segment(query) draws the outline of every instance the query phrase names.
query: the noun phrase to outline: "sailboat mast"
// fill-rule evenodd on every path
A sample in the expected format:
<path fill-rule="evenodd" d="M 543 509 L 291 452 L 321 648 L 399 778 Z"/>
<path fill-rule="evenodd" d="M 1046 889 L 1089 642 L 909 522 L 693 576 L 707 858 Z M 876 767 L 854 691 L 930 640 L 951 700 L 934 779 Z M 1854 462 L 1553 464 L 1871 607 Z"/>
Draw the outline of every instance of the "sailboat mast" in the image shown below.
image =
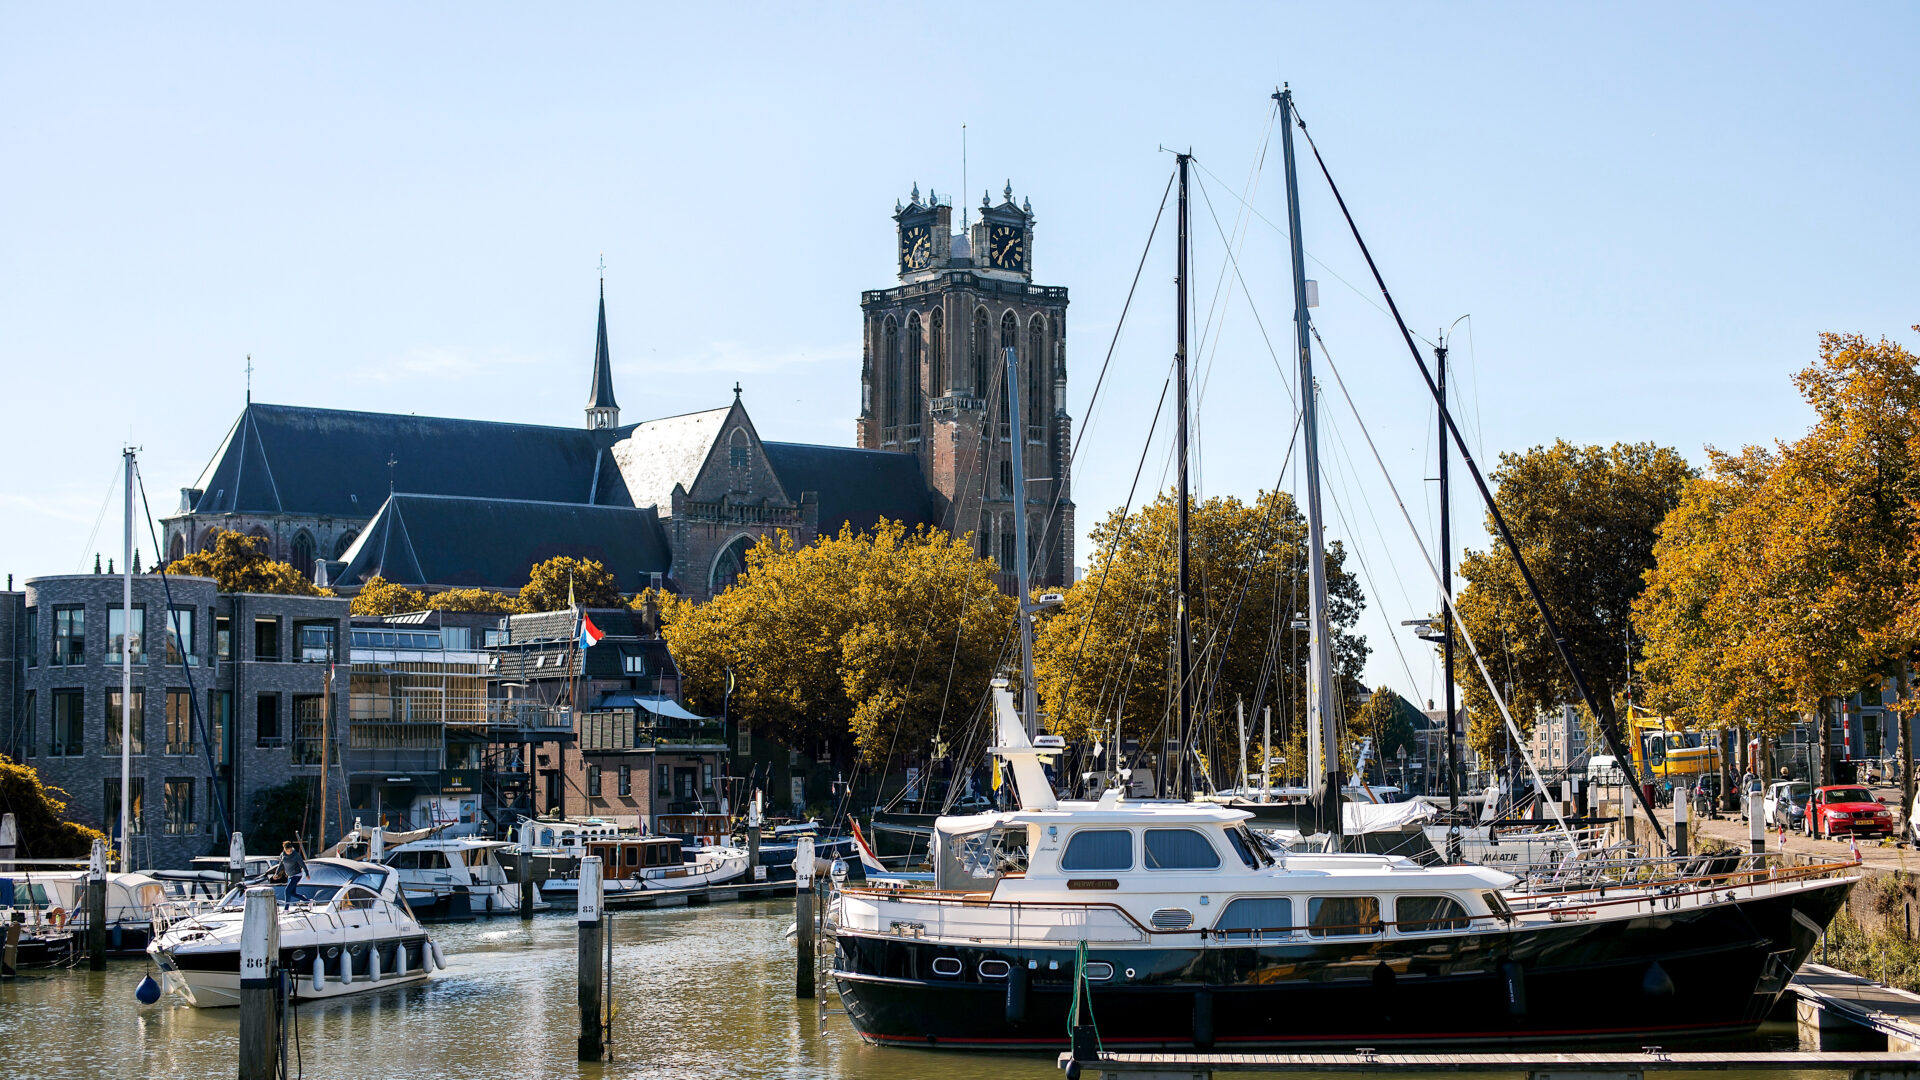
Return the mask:
<path fill-rule="evenodd" d="M 1016 350 L 1010 346 L 1005 349 L 1006 387 L 1008 398 L 1008 419 L 1012 430 L 1010 467 L 1013 477 L 1015 552 L 1015 567 L 1018 596 L 1018 634 L 1021 653 L 1022 702 L 1022 719 L 1030 742 L 1037 734 L 1037 704 L 1032 655 L 1033 649 L 1027 530 L 1026 488 L 1023 457 L 1024 423 L 1019 391 Z"/>
<path fill-rule="evenodd" d="M 1188 309 L 1190 225 L 1189 206 L 1189 182 L 1190 154 L 1178 154 L 1179 187 L 1178 208 L 1177 297 L 1177 330 L 1175 360 L 1177 391 L 1176 455 L 1177 465 L 1176 528 L 1177 536 L 1176 633 L 1177 727 L 1174 740 L 1175 758 L 1168 770 L 1171 785 L 1168 793 L 1179 798 L 1190 793 L 1185 778 L 1189 742 L 1193 732 L 1189 608 L 1189 548 Z"/>
<path fill-rule="evenodd" d="M 1442 604 L 1443 635 L 1445 726 L 1447 742 L 1446 768 L 1449 805 L 1448 862 L 1460 861 L 1459 798 L 1460 794 L 1459 757 L 1460 732 L 1456 706 L 1455 663 L 1452 633 L 1454 627 L 1451 600 Z M 1440 508 L 1440 553 L 1443 588 L 1450 599 L 1452 594 L 1449 477 L 1449 450 L 1445 425 L 1443 418 L 1439 426 L 1439 462 L 1438 473 Z M 1444 342 L 1435 348 L 1439 397 L 1444 402 L 1448 351 Z"/>
<path fill-rule="evenodd" d="M 120 643 L 121 665 L 121 763 L 119 827 L 120 831 L 120 872 L 129 872 L 132 868 L 130 823 L 132 796 L 130 769 L 132 692 L 132 649 L 135 641 L 132 620 L 132 573 L 134 454 L 133 447 L 125 447 L 123 453 L 124 494 L 122 635 Z M 144 626 L 140 644 L 144 648 Z"/>
<path fill-rule="evenodd" d="M 1339 747 L 1333 695 L 1327 584 L 1325 566 L 1317 429 L 1316 389 L 1312 371 L 1309 315 L 1300 220 L 1298 187 L 1292 130 L 1294 121 L 1290 89 L 1284 88 L 1273 96 L 1279 103 L 1283 139 L 1301 402 L 1307 501 L 1309 590 L 1309 637 L 1307 712 L 1309 747 L 1306 771 L 1316 830 L 1329 834 L 1336 851 L 1342 831 Z"/>

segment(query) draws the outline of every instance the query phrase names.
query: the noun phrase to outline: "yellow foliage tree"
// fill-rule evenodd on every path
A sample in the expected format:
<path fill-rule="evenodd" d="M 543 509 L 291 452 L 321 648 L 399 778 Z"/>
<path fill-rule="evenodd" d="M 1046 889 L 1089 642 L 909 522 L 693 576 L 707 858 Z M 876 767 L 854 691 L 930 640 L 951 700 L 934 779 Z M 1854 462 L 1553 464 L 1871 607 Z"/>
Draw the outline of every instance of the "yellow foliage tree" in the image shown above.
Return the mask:
<path fill-rule="evenodd" d="M 534 566 L 531 571 L 529 581 L 520 591 L 517 610 L 526 613 L 561 610 L 568 607 L 570 592 L 574 602 L 583 607 L 612 607 L 621 605 L 623 601 L 612 574 L 597 560 L 584 560 L 566 556 L 556 556 Z"/>
<path fill-rule="evenodd" d="M 828 749 L 843 763 L 853 754 L 874 763 L 905 751 L 923 751 L 937 732 L 954 732 L 981 700 L 1007 640 L 1016 604 L 996 588 L 993 563 L 974 557 L 969 540 L 923 528 L 909 534 L 901 524 L 883 520 L 872 532 L 842 534 L 797 548 L 786 534 L 761 540 L 746 556 L 746 571 L 732 586 L 702 606 L 662 596 L 664 633 L 694 704 L 718 712 L 729 669 L 735 676 L 731 712 L 784 745 L 798 749 Z"/>
<path fill-rule="evenodd" d="M 1255 720 L 1263 700 L 1274 703 L 1276 746 L 1289 746 L 1305 737 L 1290 720 L 1303 714 L 1307 633 L 1292 628 L 1308 607 L 1305 522 L 1288 494 L 1263 491 L 1251 505 L 1231 497 L 1214 497 L 1189 507 L 1191 626 L 1197 747 L 1214 749 L 1208 756 L 1214 777 L 1228 776 L 1238 768 L 1233 693 L 1244 693 Z M 1116 511 L 1092 533 L 1096 554 L 1086 576 L 1064 592 L 1064 603 L 1036 632 L 1036 681 L 1049 729 L 1070 739 L 1113 744 L 1117 735 L 1153 746 L 1172 729 L 1176 503 L 1170 492 L 1129 516 Z M 1326 556 L 1338 697 L 1357 704 L 1367 649 L 1364 639 L 1351 632 L 1365 603 L 1357 581 L 1344 567 L 1344 548 L 1335 543 Z M 1289 753 L 1294 775 L 1300 775 L 1304 753 Z"/>
<path fill-rule="evenodd" d="M 368 616 L 381 616 L 404 612 L 420 611 L 426 608 L 427 598 L 423 593 L 405 586 L 389 582 L 377 575 L 368 580 L 351 600 L 350 610 L 353 615 Z"/>
<path fill-rule="evenodd" d="M 99 830 L 65 820 L 63 816 L 67 804 L 62 797 L 66 791 L 45 785 L 34 768 L 0 755 L 0 806 L 15 816 L 18 833 L 18 858 L 63 858 L 84 857 L 90 852 L 93 841 L 105 837 Z"/>
<path fill-rule="evenodd" d="M 214 543 L 212 549 L 188 554 L 168 565 L 165 573 L 213 578 L 221 591 L 313 596 L 331 596 L 333 592 L 316 586 L 289 563 L 270 559 L 264 552 L 258 539 L 234 531 L 217 529 L 213 531 Z"/>
<path fill-rule="evenodd" d="M 517 596 L 480 588 L 458 588 L 430 594 L 425 597 L 426 609 L 453 612 L 490 613 L 503 614 L 514 613 L 519 610 L 519 600 Z"/>

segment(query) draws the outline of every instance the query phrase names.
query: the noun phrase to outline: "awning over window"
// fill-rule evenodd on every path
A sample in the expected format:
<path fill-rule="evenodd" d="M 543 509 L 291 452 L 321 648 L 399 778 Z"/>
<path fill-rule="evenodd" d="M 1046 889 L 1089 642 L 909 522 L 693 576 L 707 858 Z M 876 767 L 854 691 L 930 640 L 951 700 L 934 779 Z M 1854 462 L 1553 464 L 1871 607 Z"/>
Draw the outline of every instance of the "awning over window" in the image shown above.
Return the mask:
<path fill-rule="evenodd" d="M 712 719 L 691 712 L 668 696 L 652 695 L 613 694 L 602 698 L 600 708 L 641 708 L 663 719 L 687 721 Z"/>

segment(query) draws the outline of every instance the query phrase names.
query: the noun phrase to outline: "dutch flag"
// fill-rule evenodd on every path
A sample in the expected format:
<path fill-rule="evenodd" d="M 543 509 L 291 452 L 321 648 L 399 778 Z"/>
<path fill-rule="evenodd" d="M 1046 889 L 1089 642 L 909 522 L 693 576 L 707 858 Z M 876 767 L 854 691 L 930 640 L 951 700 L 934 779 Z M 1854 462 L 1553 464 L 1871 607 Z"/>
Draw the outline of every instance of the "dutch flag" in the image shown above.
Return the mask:
<path fill-rule="evenodd" d="M 582 611 L 578 643 L 579 647 L 583 650 L 588 649 L 601 640 L 604 636 L 604 632 L 595 625 L 586 613 Z"/>

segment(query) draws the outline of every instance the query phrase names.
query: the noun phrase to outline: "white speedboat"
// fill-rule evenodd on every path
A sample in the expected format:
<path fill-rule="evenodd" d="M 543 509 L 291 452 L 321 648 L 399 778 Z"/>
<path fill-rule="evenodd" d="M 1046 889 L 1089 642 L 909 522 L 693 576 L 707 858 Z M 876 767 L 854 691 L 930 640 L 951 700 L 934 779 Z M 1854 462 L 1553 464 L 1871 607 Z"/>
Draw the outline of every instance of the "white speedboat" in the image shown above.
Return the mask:
<path fill-rule="evenodd" d="M 388 866 L 342 859 L 315 858 L 293 885 L 274 884 L 278 908 L 281 968 L 290 974 L 292 993 L 299 999 L 330 998 L 424 981 L 445 964 L 443 955 L 404 903 L 398 873 Z M 194 1007 L 234 1006 L 239 1003 L 239 963 L 245 892 L 236 888 L 218 906 L 170 924 L 147 949 L 162 971 L 165 987 L 181 992 Z"/>
<path fill-rule="evenodd" d="M 75 933 L 84 941 L 88 914 L 88 871 L 17 871 L 0 874 L 0 923 L 19 911 L 28 926 L 43 924 Z M 165 885 L 146 874 L 129 872 L 107 874 L 107 901 L 108 953 L 115 955 L 136 955 L 145 950 L 151 938 L 157 909 L 167 900 Z"/>
<path fill-rule="evenodd" d="M 398 872 L 408 907 L 419 916 L 461 918 L 471 914 L 503 914 L 519 912 L 519 884 L 510 880 L 498 857 L 498 850 L 510 846 L 507 842 L 467 838 L 421 839 L 388 850 L 383 861 Z M 549 906 L 536 897 L 535 911 Z"/>
<path fill-rule="evenodd" d="M 706 845 L 689 853 L 677 836 L 594 839 L 585 845 L 584 854 L 602 858 L 604 893 L 609 906 L 650 891 L 692 888 L 726 883 L 746 875 L 749 857 L 746 849 Z M 571 905 L 578 904 L 578 864 L 571 873 L 543 881 L 541 891 L 552 901 Z"/>

